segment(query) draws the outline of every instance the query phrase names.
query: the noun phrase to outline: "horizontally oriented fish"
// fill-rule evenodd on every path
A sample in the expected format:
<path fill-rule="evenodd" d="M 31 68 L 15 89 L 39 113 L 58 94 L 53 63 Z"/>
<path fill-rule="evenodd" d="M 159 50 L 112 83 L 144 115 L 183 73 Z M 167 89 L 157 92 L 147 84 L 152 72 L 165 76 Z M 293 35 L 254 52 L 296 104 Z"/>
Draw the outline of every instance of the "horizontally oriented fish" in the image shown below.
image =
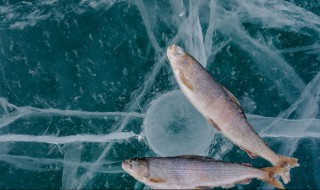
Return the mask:
<path fill-rule="evenodd" d="M 208 121 L 226 137 L 243 150 L 246 151 L 251 158 L 259 156 L 271 162 L 274 166 L 278 166 L 286 168 L 287 172 L 280 174 L 286 184 L 290 181 L 290 176 L 289 171 L 291 167 L 299 166 L 297 161 L 297 159 L 278 155 L 272 151 L 264 141 L 257 134 L 248 122 L 244 112 L 236 98 L 224 87 L 217 82 L 198 61 L 178 46 L 174 45 L 167 48 L 167 54 L 177 82 L 185 96 Z"/>
<path fill-rule="evenodd" d="M 283 185 L 273 176 L 282 171 L 283 172 L 284 169 L 280 167 L 274 167 L 257 169 L 247 165 L 238 163 L 232 163 L 220 161 L 204 157 L 196 156 L 180 156 L 178 157 L 143 158 L 127 160 L 122 162 L 122 168 L 132 176 L 143 183 L 155 189 L 199 189 L 217 187 L 221 187 L 230 188 L 237 184 L 249 184 L 252 178 L 256 178 L 265 181 L 278 188 L 284 189 Z"/>

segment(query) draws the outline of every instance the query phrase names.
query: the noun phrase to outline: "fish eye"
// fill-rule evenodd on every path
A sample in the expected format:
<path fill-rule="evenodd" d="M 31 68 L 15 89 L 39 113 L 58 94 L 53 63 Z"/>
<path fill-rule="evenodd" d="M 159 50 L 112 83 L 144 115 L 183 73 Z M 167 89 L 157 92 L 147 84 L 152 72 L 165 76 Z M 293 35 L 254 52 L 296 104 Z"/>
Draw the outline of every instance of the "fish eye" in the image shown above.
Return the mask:
<path fill-rule="evenodd" d="M 183 50 L 179 47 L 178 46 L 176 53 L 179 54 L 183 53 Z"/>
<path fill-rule="evenodd" d="M 184 53 L 184 50 L 181 48 L 177 46 L 175 48 L 174 54 L 175 56 L 179 56 L 179 55 Z"/>
<path fill-rule="evenodd" d="M 135 161 L 133 160 L 131 160 L 128 162 L 130 166 L 134 165 Z"/>

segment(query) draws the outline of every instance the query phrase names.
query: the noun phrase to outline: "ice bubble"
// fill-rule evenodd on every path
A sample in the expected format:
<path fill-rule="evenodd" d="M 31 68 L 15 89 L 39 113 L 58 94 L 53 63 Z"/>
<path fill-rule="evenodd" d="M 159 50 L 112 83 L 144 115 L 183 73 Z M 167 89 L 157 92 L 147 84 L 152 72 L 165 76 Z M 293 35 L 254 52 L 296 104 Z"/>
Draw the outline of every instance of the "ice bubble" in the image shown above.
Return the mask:
<path fill-rule="evenodd" d="M 198 155 L 206 155 L 215 135 L 215 131 L 212 126 L 210 126 L 206 120 L 190 103 L 178 89 L 164 94 L 160 97 L 152 102 L 148 110 L 144 123 L 144 132 L 149 146 L 153 151 L 161 156 L 166 156 L 187 155 L 191 154 Z"/>

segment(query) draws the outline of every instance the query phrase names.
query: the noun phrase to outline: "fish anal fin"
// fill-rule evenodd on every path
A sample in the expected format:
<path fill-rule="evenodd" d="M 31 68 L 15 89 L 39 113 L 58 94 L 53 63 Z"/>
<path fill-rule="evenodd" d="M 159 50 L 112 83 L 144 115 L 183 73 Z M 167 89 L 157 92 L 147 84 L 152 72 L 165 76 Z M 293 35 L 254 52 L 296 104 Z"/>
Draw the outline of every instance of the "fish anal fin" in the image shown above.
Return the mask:
<path fill-rule="evenodd" d="M 246 118 L 245 113 L 239 102 L 235 96 L 228 90 L 223 86 L 221 84 L 221 86 L 225 92 L 229 97 L 234 104 L 238 109 L 240 113 L 241 113 L 244 118 Z"/>
<path fill-rule="evenodd" d="M 243 148 L 240 148 L 247 153 L 250 158 L 255 159 L 259 156 L 255 154 L 250 151 Z"/>
<path fill-rule="evenodd" d="M 193 88 L 189 81 L 188 81 L 182 72 L 179 72 L 179 77 L 181 81 L 189 90 L 193 91 Z"/>
<path fill-rule="evenodd" d="M 227 184 L 220 187 L 224 188 L 229 189 L 235 186 L 237 184 L 231 183 L 233 184 Z"/>
<path fill-rule="evenodd" d="M 228 189 L 233 187 L 237 184 L 248 185 L 251 181 L 251 179 L 247 179 L 243 180 L 230 184 L 222 186 L 223 188 L 227 188 Z"/>
<path fill-rule="evenodd" d="M 148 179 L 150 182 L 155 183 L 163 183 L 166 181 L 164 179 L 158 178 L 152 178 L 152 177 Z"/>
<path fill-rule="evenodd" d="M 251 183 L 251 179 L 247 179 L 245 180 L 239 181 L 238 183 L 243 185 L 247 185 Z"/>
<path fill-rule="evenodd" d="M 214 187 L 208 186 L 198 186 L 193 189 L 203 190 L 207 189 L 211 189 Z"/>
<path fill-rule="evenodd" d="M 246 166 L 252 167 L 253 166 L 249 163 L 241 163 Z"/>
<path fill-rule="evenodd" d="M 221 130 L 217 124 L 211 119 L 207 118 L 208 122 L 215 128 L 219 131 L 221 131 Z"/>

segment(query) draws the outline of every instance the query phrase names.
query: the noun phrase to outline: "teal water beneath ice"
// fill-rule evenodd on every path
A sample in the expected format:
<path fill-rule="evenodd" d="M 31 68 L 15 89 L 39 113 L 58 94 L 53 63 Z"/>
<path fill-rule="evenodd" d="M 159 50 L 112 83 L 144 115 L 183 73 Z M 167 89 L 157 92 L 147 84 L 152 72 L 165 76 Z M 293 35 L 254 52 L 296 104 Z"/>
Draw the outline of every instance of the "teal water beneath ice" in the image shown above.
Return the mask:
<path fill-rule="evenodd" d="M 320 87 L 320 1 L 249 0 L 228 1 L 222 0 L 203 1 L 105 0 L 42 0 L 0 0 L 0 189 L 39 189 L 148 189 L 121 169 L 121 161 L 127 158 L 153 156 L 171 156 L 185 154 L 198 154 L 228 161 L 247 162 L 256 167 L 265 167 L 271 165 L 262 159 L 251 160 L 246 154 L 215 131 L 181 94 L 174 78 L 165 53 L 168 45 L 177 44 L 183 47 L 202 63 L 212 75 L 238 98 L 245 111 L 250 122 L 276 153 L 299 158 L 300 167 L 291 170 L 292 181 L 285 186 L 289 189 L 320 189 L 320 118 L 319 109 Z M 237 185 L 233 189 L 273 188 L 258 180 L 254 180 L 250 185 Z"/>

